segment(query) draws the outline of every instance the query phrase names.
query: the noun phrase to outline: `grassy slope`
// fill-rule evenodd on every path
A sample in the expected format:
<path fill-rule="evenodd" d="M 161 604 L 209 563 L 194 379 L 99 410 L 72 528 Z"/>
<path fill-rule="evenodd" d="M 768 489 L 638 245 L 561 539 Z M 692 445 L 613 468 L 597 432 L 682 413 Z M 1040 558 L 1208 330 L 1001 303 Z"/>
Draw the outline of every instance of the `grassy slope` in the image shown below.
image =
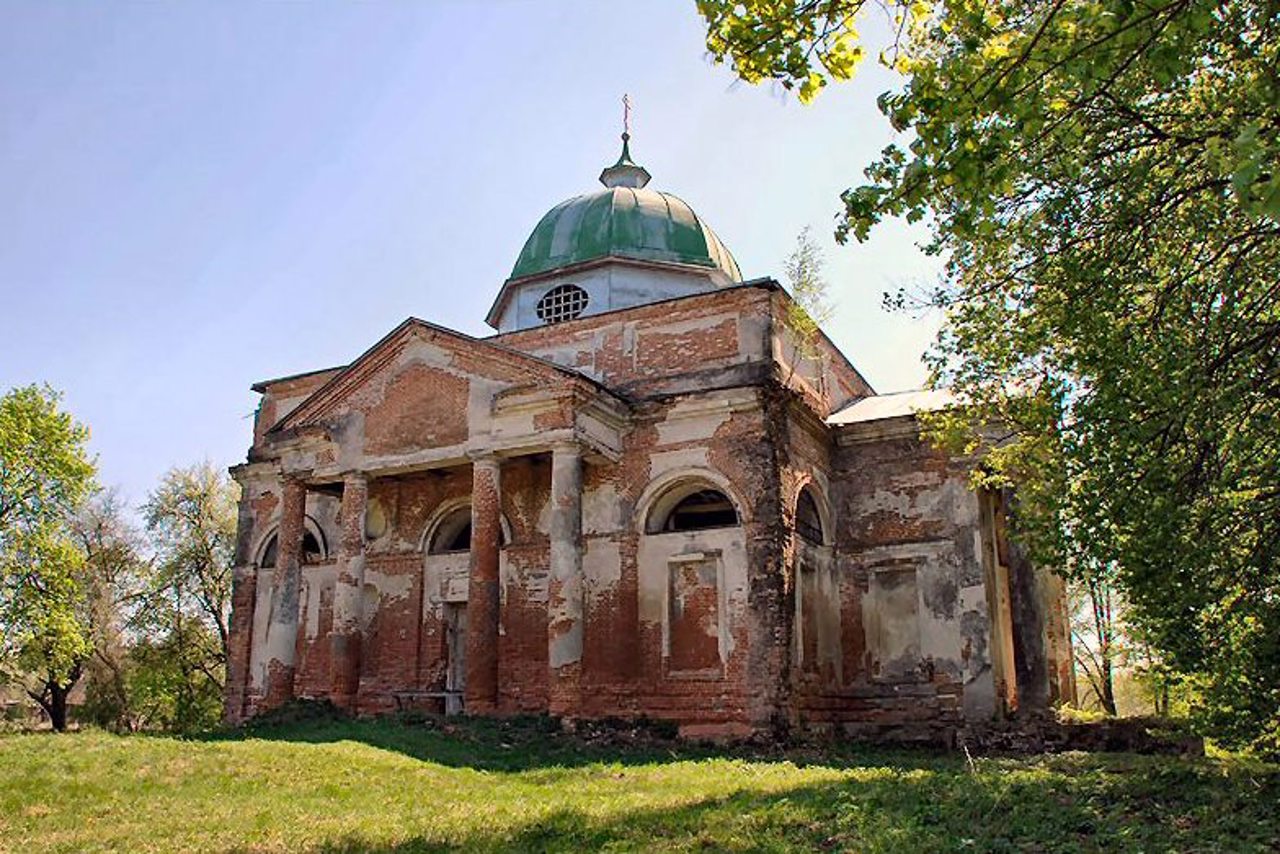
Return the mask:
<path fill-rule="evenodd" d="M 440 730 L 391 722 L 304 723 L 244 737 L 197 741 L 98 734 L 0 736 L 0 850 L 22 851 L 432 851 L 456 848 L 511 851 L 666 850 L 1049 851 L 1270 851 L 1280 849 L 1280 768 L 1242 761 L 1072 755 L 1032 759 L 980 759 L 973 773 L 961 757 L 909 752 L 812 752 L 752 759 L 692 750 L 584 747 L 531 724 L 478 722 Z"/>

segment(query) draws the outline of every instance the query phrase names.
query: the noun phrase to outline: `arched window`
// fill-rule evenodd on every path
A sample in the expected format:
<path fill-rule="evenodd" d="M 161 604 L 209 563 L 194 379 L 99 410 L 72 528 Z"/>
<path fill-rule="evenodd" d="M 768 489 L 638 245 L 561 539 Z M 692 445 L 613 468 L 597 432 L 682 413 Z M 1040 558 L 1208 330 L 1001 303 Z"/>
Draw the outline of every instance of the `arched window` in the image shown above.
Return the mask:
<path fill-rule="evenodd" d="M 310 530 L 305 530 L 303 539 L 302 558 L 302 564 L 312 564 L 320 562 L 326 559 L 324 549 L 316 535 Z M 271 534 L 262 550 L 259 566 L 263 568 L 273 568 L 277 565 L 279 545 L 278 532 Z"/>
<path fill-rule="evenodd" d="M 427 545 L 427 554 L 434 555 L 456 553 L 469 551 L 471 544 L 471 506 L 461 506 L 448 513 L 437 525 Z M 505 522 L 500 529 L 500 546 L 506 546 L 508 539 Z"/>
<path fill-rule="evenodd" d="M 797 502 L 795 517 L 795 528 L 798 535 L 804 540 L 814 545 L 823 545 L 826 541 L 822 519 L 816 501 L 810 488 L 807 486 L 801 489 Z"/>
<path fill-rule="evenodd" d="M 471 538 L 471 510 L 469 506 L 463 506 L 454 510 L 439 523 L 428 546 L 428 554 L 443 554 L 469 551 Z"/>
<path fill-rule="evenodd" d="M 552 288 L 540 298 L 536 306 L 537 316 L 546 323 L 553 324 L 574 319 L 581 315 L 587 306 L 589 299 L 587 292 L 579 286 L 572 284 L 561 284 Z"/>
<path fill-rule="evenodd" d="M 737 511 L 730 499 L 722 492 L 713 488 L 698 488 L 673 497 L 672 501 L 661 502 L 654 509 L 653 515 L 647 528 L 650 533 L 693 531 L 736 526 L 740 523 Z"/>

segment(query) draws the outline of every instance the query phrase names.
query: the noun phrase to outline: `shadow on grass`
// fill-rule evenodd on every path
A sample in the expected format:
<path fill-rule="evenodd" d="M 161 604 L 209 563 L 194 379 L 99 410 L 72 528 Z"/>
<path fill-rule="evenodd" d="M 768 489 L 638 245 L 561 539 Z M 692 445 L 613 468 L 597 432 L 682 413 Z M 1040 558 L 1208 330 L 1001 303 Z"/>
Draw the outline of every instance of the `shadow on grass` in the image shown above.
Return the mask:
<path fill-rule="evenodd" d="M 1280 766 L 1199 758 L 1075 754 L 1015 759 L 981 759 L 973 768 L 954 754 L 835 745 L 779 750 L 702 747 L 644 737 L 634 743 L 569 737 L 549 718 L 472 719 L 434 718 L 359 720 L 335 717 L 268 723 L 211 738 L 238 740 L 247 738 L 317 744 L 351 741 L 441 765 L 517 775 L 521 781 L 546 785 L 549 799 L 498 812 L 482 827 L 389 827 L 378 838 L 337 837 L 312 850 L 316 854 L 383 852 L 387 854 L 464 850 L 507 852 L 629 850 L 782 851 L 795 850 L 1047 852 L 1102 851 L 1280 851 Z M 752 775 L 728 795 L 683 801 L 678 786 L 654 790 L 648 767 L 719 757 L 820 766 L 835 772 L 832 782 L 802 782 L 784 790 L 752 788 Z M 638 781 L 655 804 L 635 806 Z"/>
<path fill-rule="evenodd" d="M 803 785 L 778 792 L 738 791 L 730 795 L 667 808 L 647 808 L 602 815 L 562 808 L 514 826 L 494 827 L 456 837 L 414 836 L 389 845 L 342 837 L 311 850 L 316 854 L 404 854 L 461 850 L 513 852 L 669 850 L 749 851 L 981 851 L 985 852 L 1172 851 L 1270 852 L 1280 849 L 1280 769 L 1224 774 L 1220 766 L 1204 761 L 1134 758 L 1133 767 L 1104 768 L 1079 756 L 1037 768 L 1024 761 L 973 773 L 955 768 L 919 773 L 870 768 L 832 783 Z"/>
<path fill-rule="evenodd" d="M 724 747 L 678 741 L 663 732 L 661 725 L 638 722 L 597 723 L 585 737 L 564 734 L 557 720 L 546 716 L 479 718 L 420 715 L 355 719 L 317 705 L 274 719 L 262 719 L 242 728 L 204 735 L 201 740 L 222 741 L 252 739 L 318 744 L 351 741 L 449 767 L 504 772 L 515 772 L 575 768 L 597 764 L 630 766 L 721 757 L 767 760 L 787 759 L 799 765 L 814 764 L 835 767 L 873 763 L 908 768 L 933 768 L 941 764 L 962 767 L 962 760 L 956 755 L 925 749 L 885 749 L 854 745 L 778 748 L 760 745 Z"/>

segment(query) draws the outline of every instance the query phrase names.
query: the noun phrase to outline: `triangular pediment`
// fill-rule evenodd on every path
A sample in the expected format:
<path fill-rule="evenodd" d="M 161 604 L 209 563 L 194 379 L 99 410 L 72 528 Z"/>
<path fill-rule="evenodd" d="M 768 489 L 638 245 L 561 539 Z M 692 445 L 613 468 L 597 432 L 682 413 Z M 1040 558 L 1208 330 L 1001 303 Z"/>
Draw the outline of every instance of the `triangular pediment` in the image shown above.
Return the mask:
<path fill-rule="evenodd" d="M 268 438 L 321 427 L 344 445 L 357 445 L 360 453 L 375 456 L 411 452 L 421 448 L 463 445 L 486 417 L 492 401 L 499 395 L 520 388 L 552 388 L 590 382 L 578 373 L 531 356 L 410 317 L 309 397 L 268 431 Z"/>

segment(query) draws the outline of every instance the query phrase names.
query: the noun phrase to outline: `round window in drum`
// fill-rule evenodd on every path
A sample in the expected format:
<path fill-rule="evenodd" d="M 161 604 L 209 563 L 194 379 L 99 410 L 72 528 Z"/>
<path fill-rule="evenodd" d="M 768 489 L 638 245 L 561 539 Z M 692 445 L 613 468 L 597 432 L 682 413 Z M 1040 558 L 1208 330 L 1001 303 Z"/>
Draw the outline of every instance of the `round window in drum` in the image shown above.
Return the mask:
<path fill-rule="evenodd" d="M 588 293 L 580 287 L 572 284 L 562 284 L 551 289 L 537 302 L 536 311 L 539 318 L 547 324 L 554 324 L 574 319 L 582 314 L 588 303 Z"/>

